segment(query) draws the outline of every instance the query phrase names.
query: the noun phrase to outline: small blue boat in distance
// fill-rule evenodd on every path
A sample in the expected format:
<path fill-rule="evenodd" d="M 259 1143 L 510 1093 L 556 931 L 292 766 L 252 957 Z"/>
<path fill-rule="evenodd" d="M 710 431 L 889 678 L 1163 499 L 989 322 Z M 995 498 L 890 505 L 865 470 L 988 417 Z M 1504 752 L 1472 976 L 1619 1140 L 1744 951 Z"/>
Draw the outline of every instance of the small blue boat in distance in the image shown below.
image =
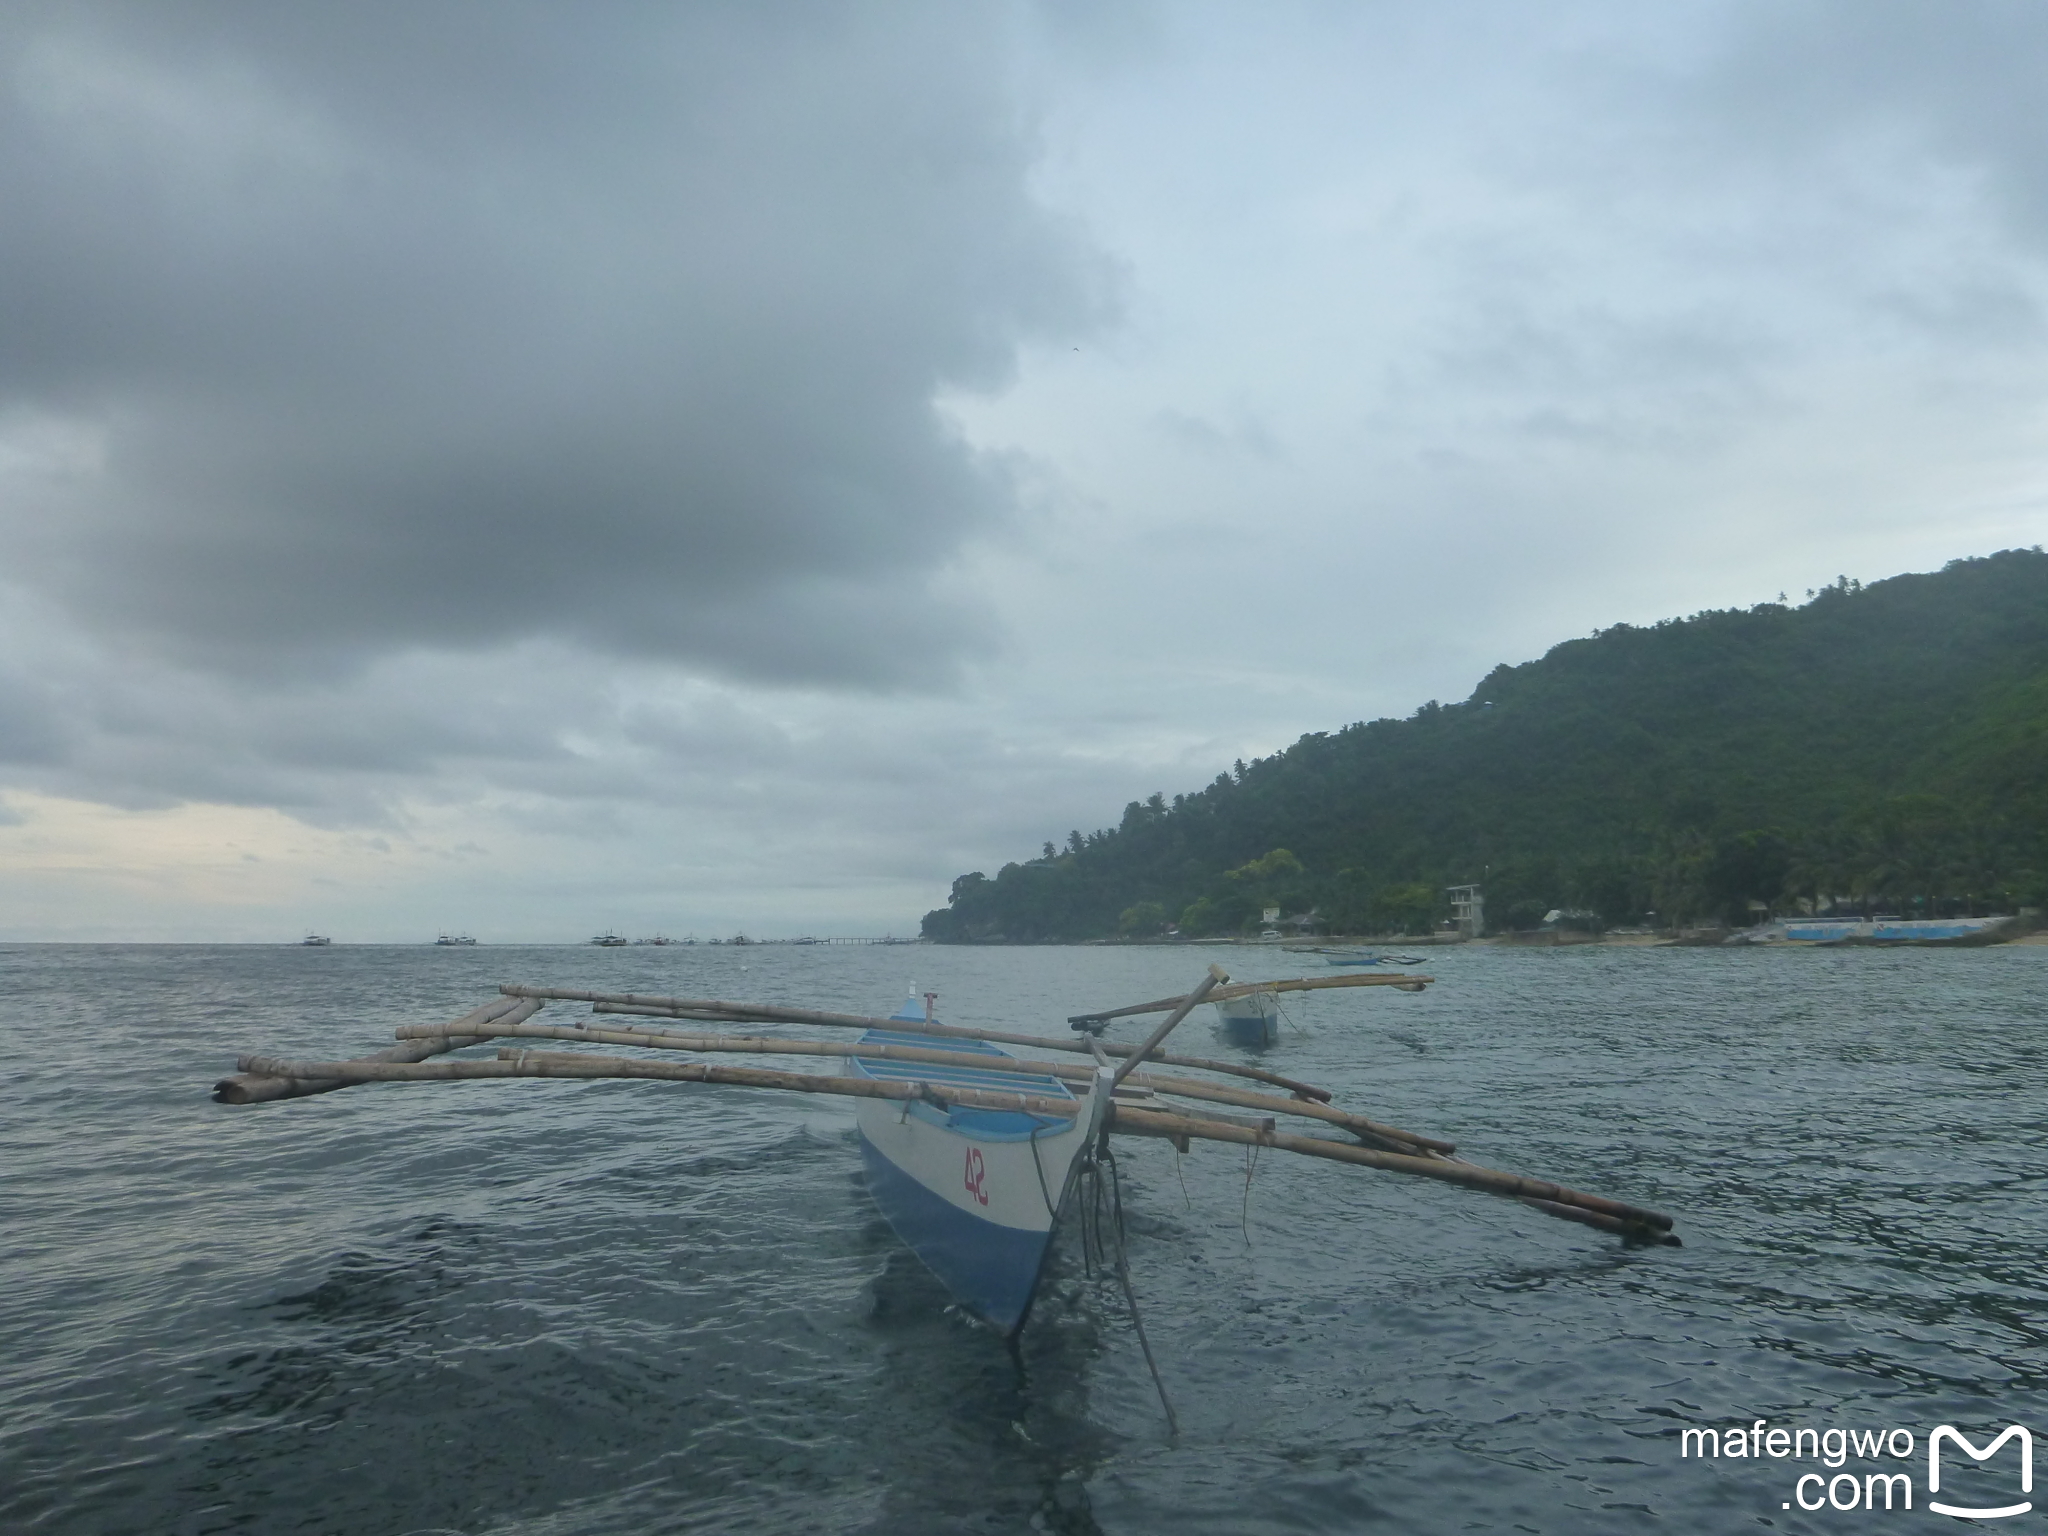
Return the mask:
<path fill-rule="evenodd" d="M 846 1073 L 874 1079 L 925 1083 L 942 1093 L 949 1087 L 1018 1094 L 1073 1105 L 1067 1115 L 861 1098 L 856 1111 L 869 1192 L 889 1224 L 966 1311 L 1010 1337 L 1024 1326 L 1050 1248 L 1059 1213 L 1099 1131 L 1109 1097 L 1109 1070 L 1099 1070 L 1089 1091 L 1078 1098 L 1060 1077 L 1015 1071 L 1016 1057 L 985 1042 L 870 1029 L 861 1036 L 862 1045 L 908 1047 L 987 1057 L 1012 1069 L 988 1071 L 856 1055 L 847 1059 Z M 930 993 L 921 1005 L 915 996 L 892 1018 L 909 1023 L 931 1023 Z"/>

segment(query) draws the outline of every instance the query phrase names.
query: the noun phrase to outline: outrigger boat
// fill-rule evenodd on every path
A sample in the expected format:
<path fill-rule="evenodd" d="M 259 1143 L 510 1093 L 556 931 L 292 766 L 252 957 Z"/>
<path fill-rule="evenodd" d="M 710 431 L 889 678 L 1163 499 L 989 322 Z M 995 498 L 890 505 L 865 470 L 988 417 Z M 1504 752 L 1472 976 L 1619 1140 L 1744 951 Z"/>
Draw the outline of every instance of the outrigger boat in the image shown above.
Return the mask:
<path fill-rule="evenodd" d="M 400 1026 L 397 1045 L 371 1056 L 326 1062 L 248 1055 L 213 1090 L 219 1103 L 251 1104 L 323 1093 L 362 1083 L 546 1077 L 650 1079 L 853 1096 L 870 1193 L 888 1222 L 966 1311 L 1012 1338 L 1026 1321 L 1062 1211 L 1076 1205 L 1076 1190 L 1109 1160 L 1112 1135 L 1164 1138 L 1186 1152 L 1197 1140 L 1276 1148 L 1328 1160 L 1426 1177 L 1502 1196 L 1633 1242 L 1677 1245 L 1670 1217 L 1549 1182 L 1484 1168 L 1457 1157 L 1453 1144 L 1386 1125 L 1334 1104 L 1331 1092 L 1252 1065 L 1166 1054 L 1165 1037 L 1200 1003 L 1274 991 L 1386 985 L 1419 992 L 1433 977 L 1370 974 L 1235 986 L 1214 966 L 1198 987 L 1184 996 L 1072 1018 L 1080 1037 L 1063 1039 L 941 1024 L 929 993 L 888 1019 L 772 1005 L 509 985 L 492 1001 L 447 1024 Z M 861 1031 L 856 1041 L 705 1031 L 708 1022 Z M 838 1059 L 836 1075 L 718 1062 L 720 1054 Z M 1111 1020 L 1156 1011 L 1167 1015 L 1138 1046 L 1103 1039 Z M 549 1001 L 586 1002 L 596 1017 L 571 1023 L 535 1023 Z M 1315 1120 L 1338 1136 L 1295 1134 L 1278 1129 L 1281 1116 Z M 493 1060 L 448 1055 L 490 1041 L 504 1041 Z M 604 1048 L 607 1053 L 531 1049 L 540 1040 Z M 1003 1045 L 1047 1053 L 1024 1059 Z M 1120 1247 L 1116 1269 L 1130 1292 Z"/>
<path fill-rule="evenodd" d="M 1277 993 L 1260 988 L 1238 997 L 1215 1001 L 1211 1004 L 1221 1024 L 1225 1037 L 1235 1044 L 1251 1047 L 1270 1046 L 1278 1041 L 1281 1011 Z"/>
<path fill-rule="evenodd" d="M 967 1088 L 989 1093 L 1030 1095 L 1045 1102 L 1033 1109 L 861 1099 L 856 1110 L 869 1193 L 891 1226 L 966 1310 L 1009 1335 L 1019 1330 L 1028 1314 L 1060 1214 L 1114 1095 L 1111 1070 L 1100 1068 L 1078 1097 L 1061 1077 L 1024 1071 L 1018 1058 L 983 1040 L 962 1040 L 948 1048 L 975 1063 L 947 1066 L 877 1054 L 852 1055 L 844 1070 L 866 1081 L 929 1083 L 942 1093 Z M 859 1037 L 863 1048 L 903 1048 L 929 1056 L 930 1035 L 875 1028 Z M 926 994 L 921 1013 L 914 997 L 889 1023 L 933 1024 L 934 994 Z"/>

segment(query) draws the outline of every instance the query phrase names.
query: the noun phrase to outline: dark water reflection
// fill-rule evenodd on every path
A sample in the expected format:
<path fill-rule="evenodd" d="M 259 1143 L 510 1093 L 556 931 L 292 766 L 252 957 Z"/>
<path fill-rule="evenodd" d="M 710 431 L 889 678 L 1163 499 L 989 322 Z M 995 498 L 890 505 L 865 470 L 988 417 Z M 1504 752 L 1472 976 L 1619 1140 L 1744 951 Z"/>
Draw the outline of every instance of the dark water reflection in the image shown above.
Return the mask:
<path fill-rule="evenodd" d="M 1680 1428 L 1754 1421 L 1855 1429 L 2047 1425 L 2048 948 L 1949 953 L 1455 950 L 1428 957 L 1441 985 L 1417 998 L 1378 990 L 1297 1004 L 1270 1060 L 1395 1123 L 1454 1137 L 1471 1156 L 1673 1211 L 1688 1247 L 1635 1251 L 1504 1201 L 1279 1155 L 1137 1143 L 1122 1150 L 1134 1275 L 1185 1432 L 1170 1443 L 1114 1288 L 1065 1253 L 1017 1356 L 955 1314 L 864 1201 L 848 1113 L 835 1103 L 652 1084 L 533 1083 L 377 1088 L 240 1111 L 211 1105 L 204 1091 L 242 1049 L 343 1055 L 383 1043 L 396 1023 L 455 1017 L 503 978 L 888 1010 L 916 977 L 951 1019 L 1052 1032 L 1068 1013 L 1174 990 L 1207 958 L 1172 951 L 0 949 L 8 1076 L 0 1106 L 0 1530 L 75 1533 L 1121 1532 L 1839 1530 L 1856 1517 L 1782 1509 L 1800 1465 L 1680 1460 Z M 1204 1053 L 1232 1049 L 1191 1021 Z M 1269 957 L 1227 955 L 1247 977 Z"/>

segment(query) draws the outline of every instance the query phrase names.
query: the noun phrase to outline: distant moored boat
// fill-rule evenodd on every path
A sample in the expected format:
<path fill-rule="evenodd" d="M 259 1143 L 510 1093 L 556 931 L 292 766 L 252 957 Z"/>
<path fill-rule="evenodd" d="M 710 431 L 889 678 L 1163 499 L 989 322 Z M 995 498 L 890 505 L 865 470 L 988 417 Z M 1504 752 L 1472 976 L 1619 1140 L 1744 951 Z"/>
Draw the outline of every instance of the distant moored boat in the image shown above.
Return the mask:
<path fill-rule="evenodd" d="M 308 947 L 318 947 L 329 946 L 332 942 L 331 938 L 327 936 L 309 933 L 300 942 L 301 946 Z"/>
<path fill-rule="evenodd" d="M 609 930 L 607 930 L 588 941 L 591 945 L 599 947 L 625 947 L 629 946 L 629 940 Z"/>
<path fill-rule="evenodd" d="M 1277 993 L 1271 990 L 1255 990 L 1242 995 L 1211 1002 L 1228 1040 L 1236 1044 L 1255 1046 L 1270 1045 L 1278 1041 L 1281 1014 Z"/>

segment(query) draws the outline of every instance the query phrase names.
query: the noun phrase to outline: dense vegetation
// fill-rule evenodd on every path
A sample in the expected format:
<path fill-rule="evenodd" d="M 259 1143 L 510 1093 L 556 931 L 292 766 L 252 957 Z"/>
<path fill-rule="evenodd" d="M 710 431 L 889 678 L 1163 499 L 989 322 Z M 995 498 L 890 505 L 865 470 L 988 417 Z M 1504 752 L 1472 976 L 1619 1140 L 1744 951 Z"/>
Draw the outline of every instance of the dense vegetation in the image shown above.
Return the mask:
<path fill-rule="evenodd" d="M 1844 578 L 1801 605 L 1709 612 L 1644 628 L 1623 625 L 1558 646 L 1537 662 L 1495 668 L 1466 701 L 1306 736 L 1283 752 L 1236 767 L 1196 793 L 1129 803 L 1118 826 L 1045 846 L 1041 857 L 956 879 L 948 907 L 926 915 L 924 933 L 940 941 L 1026 942 L 1096 937 L 1243 932 L 1267 905 L 1317 913 L 1329 932 L 1419 932 L 1444 916 L 1447 884 L 1483 881 L 1490 929 L 1534 926 L 1549 909 L 1578 910 L 1589 924 L 1740 922 L 1827 898 L 1883 911 L 2003 911 L 2048 897 L 2048 554 L 2014 550 L 1864 586 Z"/>

